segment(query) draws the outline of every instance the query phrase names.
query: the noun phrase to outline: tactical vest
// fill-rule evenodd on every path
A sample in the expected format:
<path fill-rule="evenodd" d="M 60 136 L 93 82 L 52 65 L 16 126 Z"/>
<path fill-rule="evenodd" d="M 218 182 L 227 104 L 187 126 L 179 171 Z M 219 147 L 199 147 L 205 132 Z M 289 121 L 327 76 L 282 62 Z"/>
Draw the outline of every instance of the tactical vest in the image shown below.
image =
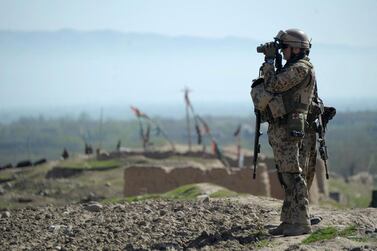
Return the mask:
<path fill-rule="evenodd" d="M 307 113 L 313 97 L 314 91 L 315 79 L 315 75 L 314 71 L 313 66 L 308 60 L 302 59 L 297 62 L 299 64 L 305 64 L 309 68 L 309 72 L 305 78 L 298 84 L 285 92 L 280 94 L 286 114 L 294 112 L 303 113 Z"/>
<path fill-rule="evenodd" d="M 272 94 L 265 90 L 263 84 L 259 84 L 252 88 L 251 95 L 254 103 L 254 107 L 262 112 L 262 117 L 264 117 L 264 120 L 271 121 L 275 119 L 279 119 L 284 118 L 287 114 L 294 113 L 304 113 L 304 117 L 308 113 L 309 105 L 311 104 L 314 92 L 315 78 L 314 70 L 312 65 L 307 59 L 302 59 L 295 62 L 298 63 L 305 64 L 309 68 L 309 72 L 305 78 L 298 84 L 285 92 L 277 94 Z"/>

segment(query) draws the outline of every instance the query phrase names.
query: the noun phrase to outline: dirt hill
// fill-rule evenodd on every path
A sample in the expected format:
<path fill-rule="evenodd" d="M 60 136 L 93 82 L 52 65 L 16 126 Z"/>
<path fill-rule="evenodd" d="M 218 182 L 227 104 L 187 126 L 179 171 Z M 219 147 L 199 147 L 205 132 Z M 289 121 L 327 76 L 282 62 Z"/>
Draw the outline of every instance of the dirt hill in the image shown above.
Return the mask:
<path fill-rule="evenodd" d="M 312 208 L 312 213 L 322 216 L 323 220 L 320 224 L 313 226 L 314 230 L 323 229 L 331 230 L 330 225 L 336 231 L 330 240 L 322 240 L 306 244 L 302 243 L 309 235 L 294 237 L 272 237 L 267 234 L 267 230 L 278 223 L 279 209 L 281 202 L 273 199 L 250 196 L 243 196 L 229 199 L 210 199 L 206 197 L 196 200 L 183 201 L 165 200 L 153 200 L 105 205 L 95 202 L 80 204 L 73 204 L 62 207 L 49 206 L 45 207 L 30 207 L 2 212 L 0 237 L 1 243 L 1 250 L 182 250 L 186 249 L 219 250 L 250 250 L 254 249 L 277 250 L 377 250 L 377 209 L 368 209 L 341 210 L 318 208 Z M 343 229 L 348 229 L 349 233 L 341 235 Z"/>
<path fill-rule="evenodd" d="M 341 209 L 329 207 L 311 206 L 311 214 L 322 217 L 322 222 L 313 226 L 314 234 L 295 237 L 273 237 L 267 234 L 269 229 L 279 224 L 281 201 L 275 199 L 241 194 L 208 183 L 187 185 L 162 194 L 150 194 L 126 198 L 122 196 L 124 166 L 131 164 L 182 163 L 182 161 L 200 161 L 201 165 L 213 164 L 213 160 L 172 158 L 159 160 L 136 156 L 131 156 L 125 159 L 117 159 L 99 162 L 84 158 L 61 162 L 51 162 L 41 166 L 9 169 L 0 171 L 0 250 L 255 250 L 377 250 L 377 209 L 370 208 L 360 209 Z M 55 167 L 60 167 L 58 175 L 69 176 L 52 179 L 48 175 Z"/>

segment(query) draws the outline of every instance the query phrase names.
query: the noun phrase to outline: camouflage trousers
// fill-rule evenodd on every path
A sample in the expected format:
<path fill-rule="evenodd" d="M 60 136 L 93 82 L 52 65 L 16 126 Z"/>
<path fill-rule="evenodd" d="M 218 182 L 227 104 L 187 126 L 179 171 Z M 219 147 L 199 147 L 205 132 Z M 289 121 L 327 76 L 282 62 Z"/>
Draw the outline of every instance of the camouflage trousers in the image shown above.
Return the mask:
<path fill-rule="evenodd" d="M 309 207 L 308 192 L 305 180 L 300 173 L 281 173 L 282 177 L 282 180 L 285 192 L 285 197 L 282 208 L 280 221 L 291 224 L 310 225 L 309 214 Z"/>
<path fill-rule="evenodd" d="M 269 123 L 268 136 L 269 142 L 273 150 L 275 162 L 278 168 L 279 175 L 281 175 L 281 181 L 285 191 L 285 197 L 281 213 L 281 221 L 290 224 L 297 224 L 310 225 L 309 216 L 309 211 L 308 188 L 305 179 L 302 175 L 302 170 L 300 166 L 302 160 L 307 158 L 300 159 L 300 149 L 303 143 L 301 139 L 290 137 L 286 125 L 278 123 Z"/>
<path fill-rule="evenodd" d="M 289 136 L 287 130 L 286 126 L 278 123 L 270 123 L 268 130 L 268 139 L 273 151 L 275 162 L 278 167 L 278 171 L 282 173 L 288 172 L 289 173 L 301 173 L 302 169 L 300 168 L 299 157 L 299 148 L 301 144 L 301 139 L 294 139 Z"/>
<path fill-rule="evenodd" d="M 285 125 L 280 125 L 276 123 L 271 123 L 268 130 L 269 142 L 273 150 L 275 161 L 279 168 L 279 172 L 283 172 L 298 173 L 302 172 L 307 184 L 308 190 L 310 190 L 315 174 L 315 170 L 317 153 L 316 148 L 316 133 L 314 129 L 310 128 L 306 128 L 304 138 L 295 140 L 289 137 Z"/>
<path fill-rule="evenodd" d="M 301 167 L 303 171 L 303 175 L 305 179 L 307 184 L 308 190 L 310 190 L 314 177 L 316 170 L 315 171 L 317 153 L 316 148 L 316 133 L 314 129 L 308 128 L 305 132 L 305 136 L 302 141 L 302 143 L 299 150 L 299 159 L 300 167 Z"/>

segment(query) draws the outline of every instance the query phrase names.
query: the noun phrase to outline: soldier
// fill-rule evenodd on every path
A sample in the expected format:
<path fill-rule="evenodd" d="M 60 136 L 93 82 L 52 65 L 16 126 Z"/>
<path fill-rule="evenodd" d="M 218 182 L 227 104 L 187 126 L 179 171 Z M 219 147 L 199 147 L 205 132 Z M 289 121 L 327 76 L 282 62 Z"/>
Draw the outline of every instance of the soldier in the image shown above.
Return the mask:
<path fill-rule="evenodd" d="M 300 149 L 305 133 L 305 125 L 310 104 L 313 97 L 315 82 L 315 76 L 313 66 L 310 62 L 308 57 L 311 45 L 307 35 L 303 31 L 296 29 L 291 29 L 284 31 L 280 31 L 275 38 L 275 42 L 270 42 L 257 48 L 258 52 L 263 52 L 265 56 L 265 62 L 260 69 L 264 81 L 256 87 L 253 83 L 252 96 L 255 108 L 261 112 L 263 119 L 269 123 L 268 132 L 268 139 L 273 151 L 279 178 L 286 193 L 281 212 L 281 224 L 276 228 L 271 230 L 269 234 L 276 235 L 292 236 L 310 233 L 309 206 L 307 185 L 300 162 Z M 286 62 L 283 68 L 279 67 L 279 60 L 274 60 L 279 56 L 278 49 L 280 49 Z M 275 71 L 274 63 L 277 68 Z"/>

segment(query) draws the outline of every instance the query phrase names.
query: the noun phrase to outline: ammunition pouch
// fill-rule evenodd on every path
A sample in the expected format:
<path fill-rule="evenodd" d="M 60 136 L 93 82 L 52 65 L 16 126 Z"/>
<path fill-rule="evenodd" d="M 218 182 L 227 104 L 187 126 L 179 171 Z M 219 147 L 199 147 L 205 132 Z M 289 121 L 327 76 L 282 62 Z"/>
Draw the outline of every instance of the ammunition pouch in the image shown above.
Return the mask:
<path fill-rule="evenodd" d="M 275 119 L 281 118 L 285 115 L 287 114 L 287 109 L 286 111 L 282 95 L 278 94 L 279 95 L 274 95 L 274 96 L 270 101 L 268 105 L 271 112 L 272 117 Z"/>
<path fill-rule="evenodd" d="M 302 139 L 305 135 L 306 115 L 305 113 L 297 112 L 293 112 L 287 115 L 287 127 L 286 125 L 288 138 L 294 140 Z"/>

